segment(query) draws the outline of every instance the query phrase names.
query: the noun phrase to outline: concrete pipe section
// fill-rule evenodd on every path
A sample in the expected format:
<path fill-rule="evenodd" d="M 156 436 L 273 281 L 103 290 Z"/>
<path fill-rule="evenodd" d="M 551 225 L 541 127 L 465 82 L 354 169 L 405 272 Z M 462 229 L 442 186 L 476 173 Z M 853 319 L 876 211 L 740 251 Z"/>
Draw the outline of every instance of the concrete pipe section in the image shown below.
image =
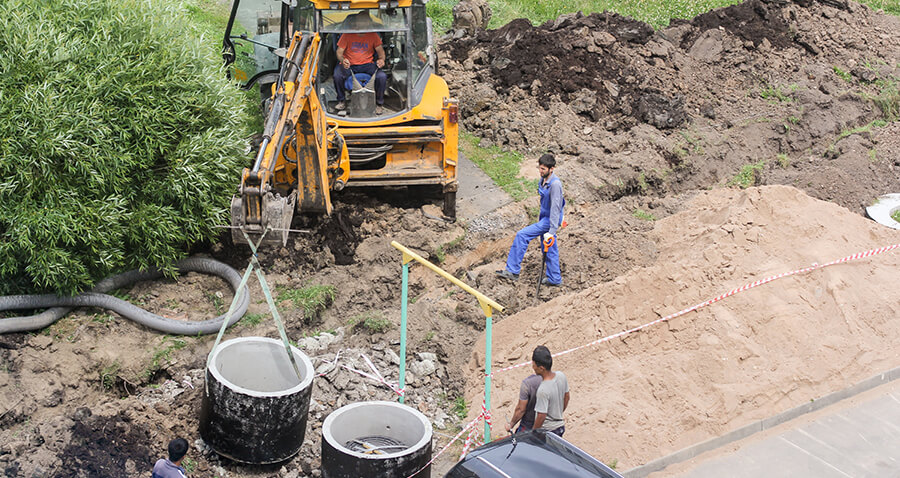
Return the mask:
<path fill-rule="evenodd" d="M 243 337 L 222 342 L 213 353 L 207 373 L 200 418 L 200 434 L 204 441 L 218 454 L 239 462 L 254 464 L 277 463 L 288 459 L 299 451 L 305 435 L 314 371 L 310 358 L 294 347 L 290 348 L 300 373 L 298 376 L 281 341 L 262 337 Z"/>
<path fill-rule="evenodd" d="M 419 411 L 399 403 L 382 401 L 371 401 L 349 404 L 333 412 L 325 419 L 322 429 L 322 478 L 372 477 L 395 478 L 407 478 L 431 461 L 432 447 L 432 427 L 430 421 Z M 429 465 L 414 476 L 417 478 L 430 478 L 431 470 Z"/>
<path fill-rule="evenodd" d="M 874 204 L 866 208 L 867 215 L 874 220 L 879 223 L 895 229 L 900 229 L 900 223 L 891 216 L 900 211 L 900 193 L 894 193 L 881 196 L 876 200 Z"/>

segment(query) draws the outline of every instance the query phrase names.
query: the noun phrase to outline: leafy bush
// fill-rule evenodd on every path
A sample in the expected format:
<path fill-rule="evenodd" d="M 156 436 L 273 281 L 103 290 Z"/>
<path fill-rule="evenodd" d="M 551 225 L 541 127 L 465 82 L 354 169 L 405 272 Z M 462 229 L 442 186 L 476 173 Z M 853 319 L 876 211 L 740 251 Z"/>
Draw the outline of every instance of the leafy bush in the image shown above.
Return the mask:
<path fill-rule="evenodd" d="M 199 29 L 187 20 L 189 12 L 175 0 L 56 0 L 52 1 L 6 0 L 0 6 L 0 129 L 0 294 L 45 291 L 72 294 L 113 273 L 133 268 L 158 267 L 171 272 L 171 264 L 184 256 L 188 246 L 218 236 L 215 225 L 225 223 L 230 195 L 236 187 L 243 160 L 242 94 L 226 82 L 214 41 L 202 38 Z"/>

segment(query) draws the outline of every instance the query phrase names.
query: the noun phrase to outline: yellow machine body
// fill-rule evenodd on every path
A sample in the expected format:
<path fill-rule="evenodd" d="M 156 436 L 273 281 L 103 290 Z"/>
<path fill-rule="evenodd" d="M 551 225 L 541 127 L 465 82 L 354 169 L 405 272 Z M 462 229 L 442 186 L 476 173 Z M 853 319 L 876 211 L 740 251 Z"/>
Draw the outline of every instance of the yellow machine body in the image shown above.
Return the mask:
<path fill-rule="evenodd" d="M 263 93 L 272 92 L 265 102 L 266 119 L 262 140 L 253 165 L 243 171 L 239 194 L 232 203 L 233 238 L 245 243 L 245 232 L 252 238 L 265 233 L 268 241 L 285 242 L 294 213 L 332 213 L 332 192 L 355 186 L 431 186 L 444 194 L 444 216 L 455 217 L 455 195 L 457 188 L 458 128 L 458 101 L 451 96 L 446 82 L 435 73 L 429 21 L 424 20 L 424 5 L 412 0 L 387 2 L 357 1 L 335 2 L 301 0 L 295 10 L 283 9 L 280 24 L 281 36 L 291 30 L 290 39 L 279 42 L 287 47 L 263 46 L 280 57 L 278 71 L 244 68 L 236 63 L 231 67 L 234 78 L 256 78 Z M 359 17 L 384 39 L 386 80 L 385 113 L 378 115 L 371 110 L 338 109 L 335 82 L 331 73 L 337 66 L 337 41 L 345 31 L 354 34 L 352 17 Z M 248 42 L 259 52 L 265 36 L 273 39 L 276 33 L 268 31 L 253 38 L 232 28 L 239 6 L 235 3 L 226 38 L 226 59 L 249 55 Z M 347 92 L 350 104 L 365 93 L 355 88 Z M 260 31 L 274 23 L 271 18 L 259 19 Z"/>

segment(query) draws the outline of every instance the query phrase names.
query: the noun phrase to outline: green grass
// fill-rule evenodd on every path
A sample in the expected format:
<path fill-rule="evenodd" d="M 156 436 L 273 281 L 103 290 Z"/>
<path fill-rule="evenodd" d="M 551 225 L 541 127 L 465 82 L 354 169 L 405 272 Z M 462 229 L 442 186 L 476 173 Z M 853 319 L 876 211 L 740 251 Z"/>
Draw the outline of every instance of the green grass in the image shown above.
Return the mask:
<path fill-rule="evenodd" d="M 900 222 L 900 210 L 895 210 L 890 216 L 892 219 L 898 222 Z"/>
<path fill-rule="evenodd" d="M 873 98 L 873 102 L 881 109 L 883 114 L 887 120 L 892 121 L 900 119 L 900 91 L 898 91 L 897 81 L 893 79 L 889 80 L 879 80 L 875 82 L 879 87 L 880 91 L 878 96 Z"/>
<path fill-rule="evenodd" d="M 736 185 L 743 189 L 754 185 L 757 181 L 758 173 L 765 167 L 765 162 L 761 160 L 758 162 L 744 165 L 736 176 L 729 181 L 727 185 Z"/>
<path fill-rule="evenodd" d="M 190 475 L 196 470 L 197 466 L 197 462 L 189 457 L 183 459 L 181 464 L 185 469 L 186 473 Z"/>
<path fill-rule="evenodd" d="M 459 1 L 451 0 L 430 0 L 426 5 L 426 9 L 427 15 L 432 19 L 434 35 L 439 36 L 449 30 L 452 25 L 453 20 L 452 11 L 453 6 Z"/>
<path fill-rule="evenodd" d="M 646 1 L 634 0 L 613 1 L 609 0 L 541 0 L 506 0 L 502 1 L 488 0 L 493 12 L 489 28 L 496 28 L 516 18 L 527 18 L 534 23 L 541 23 L 555 18 L 562 14 L 580 11 L 586 14 L 596 12 L 611 11 L 643 21 L 657 28 L 667 26 L 672 18 L 690 18 L 715 8 L 736 4 L 739 1 L 725 0 L 675 0 L 671 1 L 655 0 Z"/>
<path fill-rule="evenodd" d="M 466 238 L 465 232 L 454 239 L 443 244 L 438 247 L 434 254 L 438 264 L 443 264 L 446 258 L 446 253 L 450 252 L 459 246 L 459 244 Z"/>
<path fill-rule="evenodd" d="M 252 314 L 246 314 L 239 322 L 239 324 L 245 327 L 254 327 L 261 323 L 266 314 L 256 313 Z"/>
<path fill-rule="evenodd" d="M 217 293 L 212 293 L 210 292 L 206 294 L 208 299 L 213 306 L 217 315 L 221 315 L 225 312 L 223 308 L 224 305 L 223 300 Z"/>
<path fill-rule="evenodd" d="M 468 414 L 468 407 L 465 401 L 464 397 L 460 396 L 453 401 L 452 413 L 457 416 L 461 420 L 466 418 Z"/>
<path fill-rule="evenodd" d="M 311 284 L 300 289 L 293 289 L 283 286 L 277 287 L 277 299 L 279 302 L 286 301 L 291 301 L 294 307 L 303 310 L 303 316 L 306 321 L 310 321 L 315 319 L 334 301 L 336 290 L 334 286 L 328 285 Z"/>
<path fill-rule="evenodd" d="M 381 313 L 370 311 L 353 317 L 348 321 L 348 325 L 352 327 L 364 329 L 371 333 L 381 333 L 389 330 L 392 326 L 391 322 L 387 319 L 383 317 Z"/>
<path fill-rule="evenodd" d="M 790 102 L 793 100 L 785 94 L 780 87 L 776 86 L 766 85 L 760 89 L 759 94 L 761 98 L 768 100 L 771 102 Z"/>
<path fill-rule="evenodd" d="M 479 146 L 480 138 L 468 132 L 462 132 L 460 138 L 461 151 L 499 186 L 517 202 L 536 194 L 537 180 L 531 180 L 523 178 L 519 175 L 523 158 L 521 154 L 511 151 L 503 151 L 499 147 L 493 146 L 486 148 Z"/>
<path fill-rule="evenodd" d="M 146 367 L 142 373 L 142 377 L 146 379 L 153 375 L 157 371 L 170 362 L 174 352 L 183 348 L 188 344 L 182 339 L 173 337 L 165 334 L 160 340 L 160 345 L 154 351 L 151 357 L 150 364 Z"/>
<path fill-rule="evenodd" d="M 642 220 L 651 221 L 655 221 L 657 218 L 651 213 L 649 213 L 641 209 L 637 209 L 631 214 L 635 217 Z"/>
<path fill-rule="evenodd" d="M 852 135 L 861 133 L 870 132 L 872 128 L 880 128 L 886 126 L 887 124 L 886 120 L 877 119 L 865 125 L 854 128 L 841 131 L 838 137 L 835 141 L 835 143 L 840 140 Z"/>
<path fill-rule="evenodd" d="M 849 72 L 845 71 L 839 67 L 834 65 L 833 69 L 834 73 L 839 77 L 844 80 L 850 82 L 852 82 L 852 76 Z"/>
<path fill-rule="evenodd" d="M 100 382 L 103 389 L 107 391 L 112 390 L 115 385 L 118 374 L 121 368 L 121 364 L 116 360 L 111 364 L 101 369 L 100 374 Z"/>
<path fill-rule="evenodd" d="M 779 166 L 783 168 L 786 168 L 790 166 L 790 159 L 787 154 L 781 153 L 776 156 L 776 160 Z"/>
<path fill-rule="evenodd" d="M 656 28 L 666 27 L 673 18 L 688 19 L 716 8 L 737 4 L 739 0 L 644 0 L 487 0 L 493 13 L 487 28 L 492 29 L 498 28 L 517 18 L 526 18 L 534 24 L 539 24 L 554 19 L 563 14 L 581 11 L 585 14 L 596 12 L 611 11 L 645 22 Z M 428 14 L 433 20 L 435 33 L 439 35 L 449 29 L 452 23 L 452 7 L 458 2 L 454 0 L 430 0 L 427 5 Z M 866 0 L 862 2 L 876 9 L 880 8 L 891 14 L 900 15 L 900 0 Z"/>

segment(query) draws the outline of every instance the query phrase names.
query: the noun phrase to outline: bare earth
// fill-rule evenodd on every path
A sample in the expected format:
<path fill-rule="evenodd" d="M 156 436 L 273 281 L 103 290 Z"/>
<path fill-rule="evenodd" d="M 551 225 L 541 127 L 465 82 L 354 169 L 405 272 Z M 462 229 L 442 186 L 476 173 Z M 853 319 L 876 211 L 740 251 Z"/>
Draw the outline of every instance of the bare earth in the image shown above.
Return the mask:
<path fill-rule="evenodd" d="M 214 337 L 167 337 L 102 310 L 79 310 L 40 332 L 0 336 L 0 475 L 19 477 L 145 476 L 172 436 L 185 436 L 191 445 L 191 477 L 319 477 L 320 425 L 329 412 L 351 401 L 396 398 L 390 389 L 330 364 L 340 351 L 340 362 L 365 371 L 364 353 L 389 380 L 397 380 L 401 259 L 390 240 L 409 246 L 507 307 L 494 327 L 494 368 L 525 362 L 536 343 L 561 351 L 659 318 L 758 279 L 900 241 L 900 233 L 864 218 L 864 207 L 881 194 L 900 192 L 900 129 L 889 88 L 900 79 L 900 19 L 843 0 L 785 2 L 752 0 L 656 31 L 618 15 L 566 15 L 538 27 L 517 20 L 498 30 L 440 42 L 440 72 L 460 98 L 463 127 L 490 144 L 525 152 L 527 173 L 542 152 L 555 152 L 566 193 L 568 226 L 560 235 L 564 287 L 543 289 L 541 301 L 533 295 L 541 261 L 537 250 L 528 251 L 518 284 L 496 280 L 515 230 L 527 224 L 536 197 L 452 224 L 426 219 L 421 210 L 441 201 L 405 190 L 347 190 L 336 196 L 336 213 L 329 218 L 297 217 L 292 227 L 313 232 L 293 236 L 286 247 L 262 251 L 261 260 L 275 293 L 315 284 L 334 285 L 336 297 L 310 319 L 290 300 L 278 301 L 290 335 L 326 376 L 316 380 L 305 445 L 296 457 L 279 465 L 250 467 L 219 458 L 199 441 L 198 424 L 204 363 Z M 900 253 L 894 252 L 779 280 L 643 331 L 558 358 L 573 387 L 566 437 L 601 459 L 624 470 L 839 389 L 900 364 L 894 345 L 900 311 L 896 279 Z M 437 451 L 481 405 L 484 320 L 476 301 L 420 266 L 410 273 L 410 376 L 406 401 L 434 420 Z M 221 280 L 189 273 L 177 281 L 143 283 L 119 292 L 148 310 L 185 321 L 209 318 L 231 302 L 231 294 Z M 277 336 L 258 283 L 251 281 L 251 309 L 260 322 L 244 321 L 225 336 Z M 499 430 L 512 410 L 513 395 L 527 367 L 495 376 L 493 412 Z M 193 252 L 220 259 L 243 271 L 249 261 L 249 249 L 221 240 Z M 442 476 L 459 455 L 456 445 L 436 463 L 431 476 Z M 368 316 L 389 321 L 383 332 L 353 324 Z M 468 408 L 454 406 L 462 395 Z"/>
<path fill-rule="evenodd" d="M 738 294 L 710 306 L 624 337 L 558 357 L 553 368 L 566 372 L 572 391 L 566 437 L 592 454 L 627 469 L 786 410 L 900 365 L 900 355 L 892 345 L 900 328 L 900 292 L 893 286 L 900 260 L 900 253 L 889 253 L 786 278 Z M 698 194 L 683 211 L 658 222 L 651 234 L 657 247 L 657 260 L 651 265 L 635 269 L 611 281 L 554 300 L 538 308 L 529 308 L 503 320 L 494 330 L 494 368 L 527 362 L 534 347 L 543 343 L 556 353 L 663 317 L 759 279 L 900 242 L 900 234 L 832 204 L 816 200 L 791 187 L 775 186 L 742 190 L 720 190 Z M 494 415 L 501 424 L 510 416 L 517 400 L 518 382 L 531 373 L 529 366 L 494 375 Z M 466 389 L 473 403 L 478 401 L 484 386 L 474 369 Z M 483 352 L 474 352 L 473 367 L 483 368 Z"/>

